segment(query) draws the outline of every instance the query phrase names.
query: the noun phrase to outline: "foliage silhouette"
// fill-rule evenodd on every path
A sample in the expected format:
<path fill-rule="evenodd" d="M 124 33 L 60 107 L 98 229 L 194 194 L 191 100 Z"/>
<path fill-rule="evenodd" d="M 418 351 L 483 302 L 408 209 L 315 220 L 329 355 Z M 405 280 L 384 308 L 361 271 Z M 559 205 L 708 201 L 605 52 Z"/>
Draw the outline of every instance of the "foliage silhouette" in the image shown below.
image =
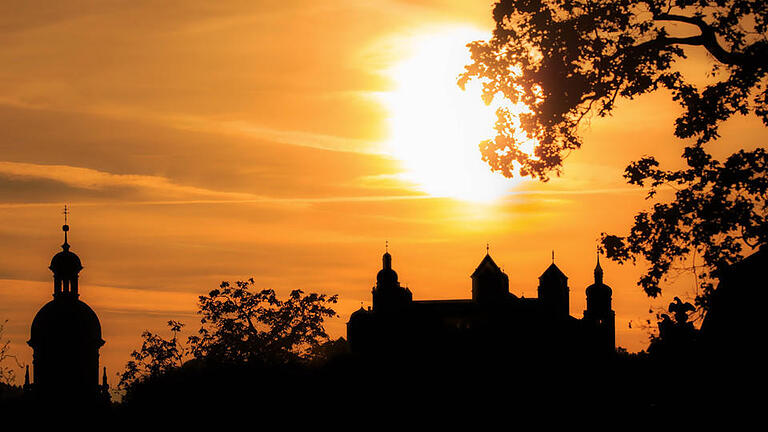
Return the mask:
<path fill-rule="evenodd" d="M 189 352 L 188 346 L 179 341 L 178 336 L 184 324 L 170 319 L 167 323 L 172 335 L 171 339 L 166 339 L 147 330 L 142 333 L 143 342 L 141 348 L 130 353 L 132 360 L 128 361 L 124 370 L 120 375 L 119 389 L 127 389 L 137 382 L 160 376 L 182 365 Z"/>
<path fill-rule="evenodd" d="M 768 226 L 766 194 L 768 194 L 768 152 L 761 148 L 749 152 L 740 151 L 732 155 L 723 163 L 714 159 L 699 146 L 685 148 L 684 156 L 689 168 L 676 171 L 665 171 L 657 168 L 659 164 L 652 158 L 644 158 L 631 164 L 625 173 L 630 183 L 649 187 L 649 198 L 653 197 L 660 186 L 671 185 L 676 189 L 674 201 L 655 204 L 651 210 L 638 213 L 628 236 L 604 235 L 602 241 L 607 256 L 619 262 L 635 261 L 636 257 L 643 257 L 649 264 L 649 269 L 638 282 L 650 297 L 661 293 L 660 283 L 679 257 L 689 257 L 700 284 L 700 293 L 696 300 L 696 305 L 708 310 L 711 293 L 714 288 L 713 280 L 721 269 L 742 259 L 745 253 L 768 241 Z"/>
<path fill-rule="evenodd" d="M 659 185 L 671 185 L 676 191 L 674 198 L 637 215 L 629 236 L 603 235 L 602 242 L 608 257 L 623 262 L 641 257 L 652 263 L 638 283 L 653 298 L 661 292 L 660 285 L 675 260 L 689 260 L 689 268 L 697 272 L 701 289 L 696 304 L 706 309 L 718 269 L 742 258 L 747 250 L 768 240 L 766 213 L 767 153 L 762 149 L 737 152 L 722 162 L 713 159 L 703 146 L 717 138 L 719 125 L 735 114 L 755 114 L 768 126 L 768 11 L 763 0 L 700 1 L 686 0 L 645 0 L 641 1 L 499 0 L 492 13 L 496 24 L 491 40 L 469 43 L 473 62 L 458 79 L 462 87 L 471 79 L 481 80 L 486 102 L 499 97 L 511 105 L 525 104 L 529 110 L 518 115 L 508 106 L 497 109 L 496 138 L 480 143 L 483 158 L 492 169 L 510 177 L 518 173 L 547 181 L 552 173 L 560 175 L 565 155 L 583 145 L 578 129 L 585 117 L 610 115 L 619 99 L 631 99 L 660 89 L 668 91 L 684 110 L 676 121 L 675 136 L 695 139 L 682 153 L 688 168 L 664 171 L 653 157 L 646 157 L 627 166 L 625 177 L 629 183 L 649 187 L 648 199 L 655 198 Z M 710 72 L 711 83 L 699 89 L 677 63 L 693 48 L 704 48 L 713 60 Z M 694 36 L 679 37 L 671 34 L 670 25 L 697 32 Z M 528 139 L 536 142 L 532 156 L 520 148 Z"/>
<path fill-rule="evenodd" d="M 343 350 L 329 341 L 324 325 L 324 319 L 337 315 L 330 305 L 337 302 L 338 297 L 315 293 L 305 294 L 300 290 L 293 290 L 284 301 L 279 299 L 273 289 L 255 290 L 253 278 L 246 281 L 222 282 L 219 288 L 199 297 L 198 312 L 201 316 L 201 327 L 196 335 L 190 336 L 185 343 L 178 339 L 184 324 L 172 320 L 167 323 L 171 332 L 171 339 L 166 339 L 147 330 L 142 334 L 143 342 L 141 348 L 131 354 L 132 359 L 127 363 L 120 380 L 120 388 L 126 391 L 128 397 L 145 383 L 158 382 L 168 379 L 163 377 L 170 374 L 182 375 L 202 365 L 230 365 L 234 367 L 281 366 L 305 362 Z M 191 364 L 187 371 L 179 371 L 186 363 Z"/>
<path fill-rule="evenodd" d="M 336 316 L 335 311 L 329 306 L 337 302 L 338 296 L 312 293 L 306 295 L 300 290 L 292 290 L 286 300 L 279 299 L 273 289 L 255 291 L 253 278 L 246 281 L 237 281 L 234 286 L 227 282 L 222 282 L 220 288 L 212 291 L 206 296 L 199 296 L 199 312 L 202 326 L 197 335 L 190 338 L 192 352 L 195 357 L 227 362 L 263 361 L 277 363 L 310 359 L 315 347 L 329 339 L 323 324 L 325 319 Z"/>

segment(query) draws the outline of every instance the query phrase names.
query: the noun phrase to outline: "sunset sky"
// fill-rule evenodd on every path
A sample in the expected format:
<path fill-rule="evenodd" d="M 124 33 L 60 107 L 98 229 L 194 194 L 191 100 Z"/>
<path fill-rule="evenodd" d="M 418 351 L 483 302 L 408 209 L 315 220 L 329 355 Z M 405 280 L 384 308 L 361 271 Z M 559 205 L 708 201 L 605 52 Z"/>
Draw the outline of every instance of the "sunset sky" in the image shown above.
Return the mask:
<path fill-rule="evenodd" d="M 0 232 L 0 320 L 7 319 L 13 352 L 24 363 L 31 362 L 32 349 L 25 345 L 34 313 L 52 297 L 52 276 L 47 267 L 62 242 L 62 205 L 71 204 L 70 243 L 83 262 L 80 295 L 100 316 L 106 345 L 100 350 L 112 384 L 146 329 L 164 332 L 164 321 L 177 318 L 188 324 L 186 335 L 196 330 L 195 299 L 224 281 L 254 277 L 258 286 L 286 293 L 292 289 L 340 294 L 339 317 L 327 324 L 333 337 L 343 336 L 350 312 L 371 302 L 371 290 L 388 240 L 394 267 L 417 299 L 469 298 L 470 275 L 490 244 L 491 255 L 509 276 L 512 293 L 535 297 L 538 277 L 549 264 L 554 249 L 557 264 L 569 277 L 572 316 L 581 317 L 585 306 L 584 290 L 592 281 L 596 244 L 601 232 L 624 234 L 637 211 L 649 205 L 642 190 L 625 185 L 621 175 L 628 162 L 651 153 L 671 167 L 678 165 L 683 143 L 671 136 L 679 108 L 664 92 L 621 103 L 612 118 L 592 119 L 584 129 L 585 147 L 568 157 L 563 176 L 546 184 L 492 174 L 480 158 L 477 142 L 492 136 L 493 108 L 483 105 L 474 86 L 463 92 L 454 84 L 468 58 L 465 43 L 490 36 L 492 1 L 422 0 L 226 1 L 3 1 L 0 5 Z M 694 286 L 683 274 L 660 299 L 649 300 L 634 283 L 643 268 L 604 262 L 605 280 L 613 289 L 618 344 L 634 352 L 646 347 L 648 334 L 640 325 L 652 317 L 648 308 L 666 305 L 675 294 L 692 297 Z M 739 117 L 724 124 L 721 143 L 711 148 L 717 156 L 758 145 L 766 131 L 755 117 Z M 708 60 L 696 51 L 684 67 L 694 70 Z"/>

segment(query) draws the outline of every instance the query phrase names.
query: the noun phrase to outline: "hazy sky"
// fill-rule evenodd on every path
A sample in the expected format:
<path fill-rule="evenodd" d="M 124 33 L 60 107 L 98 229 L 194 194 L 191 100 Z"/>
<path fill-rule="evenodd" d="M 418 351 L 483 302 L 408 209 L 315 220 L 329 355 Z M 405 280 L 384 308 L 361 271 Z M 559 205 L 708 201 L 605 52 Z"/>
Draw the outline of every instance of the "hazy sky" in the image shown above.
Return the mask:
<path fill-rule="evenodd" d="M 511 181 L 490 174 L 480 161 L 477 142 L 491 125 L 479 99 L 454 87 L 467 41 L 489 34 L 492 2 L 442 1 L 75 1 L 7 1 L 0 2 L 0 229 L 0 319 L 7 319 L 14 352 L 26 364 L 33 352 L 25 343 L 34 314 L 52 295 L 52 277 L 47 267 L 62 242 L 62 205 L 72 204 L 70 243 L 83 262 L 80 295 L 100 315 L 106 344 L 101 351 L 112 385 L 144 329 L 161 330 L 168 319 L 180 319 L 196 330 L 195 299 L 223 281 L 253 277 L 259 286 L 285 293 L 293 288 L 340 294 L 339 318 L 328 324 L 334 338 L 345 335 L 344 324 L 352 310 L 369 303 L 385 240 L 389 240 L 396 270 L 418 299 L 470 297 L 470 275 L 490 244 L 491 255 L 510 277 L 511 290 L 518 295 L 536 296 L 537 277 L 549 264 L 552 249 L 558 265 L 570 278 L 572 316 L 583 316 L 585 287 L 592 282 L 596 241 L 602 232 L 625 233 L 636 211 L 647 206 L 642 191 L 624 185 L 621 174 L 628 161 L 650 153 L 674 165 L 684 144 L 671 136 L 678 107 L 663 93 L 621 103 L 613 118 L 592 120 L 584 132 L 586 146 L 567 159 L 564 176 L 546 184 Z M 618 344 L 635 351 L 646 347 L 648 333 L 639 326 L 651 317 L 648 308 L 666 304 L 673 295 L 692 295 L 693 284 L 683 275 L 662 299 L 650 301 L 634 283 L 642 269 L 603 262 L 606 281 L 614 290 Z M 766 132 L 754 118 L 737 118 L 726 124 L 716 154 L 758 145 Z M 693 70 L 707 59 L 695 53 L 688 66 Z"/>

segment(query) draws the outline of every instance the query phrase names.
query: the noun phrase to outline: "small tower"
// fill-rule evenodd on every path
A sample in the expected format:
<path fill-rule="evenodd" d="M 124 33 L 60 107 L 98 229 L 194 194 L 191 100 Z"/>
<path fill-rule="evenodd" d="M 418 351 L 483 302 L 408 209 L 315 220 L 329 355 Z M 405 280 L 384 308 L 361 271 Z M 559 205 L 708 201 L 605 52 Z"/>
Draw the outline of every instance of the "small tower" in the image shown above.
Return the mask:
<path fill-rule="evenodd" d="M 30 378 L 29 365 L 25 365 L 25 377 L 23 386 L 23 390 L 26 394 L 32 390 L 31 382 L 30 384 Z"/>
<path fill-rule="evenodd" d="M 376 286 L 372 289 L 373 299 L 373 308 L 374 312 L 388 313 L 394 311 L 403 310 L 412 300 L 412 294 L 408 288 L 401 287 L 399 282 L 397 273 L 392 269 L 392 257 L 388 251 L 388 246 L 382 258 L 382 269 L 378 272 Z"/>
<path fill-rule="evenodd" d="M 556 316 L 566 318 L 569 314 L 569 296 L 568 277 L 554 264 L 554 250 L 552 256 L 552 263 L 543 273 L 539 278 L 538 294 L 538 298 L 544 310 Z"/>
<path fill-rule="evenodd" d="M 491 304 L 499 304 L 507 300 L 509 296 L 509 278 L 495 263 L 487 251 L 485 256 L 471 275 L 472 283 L 472 300 L 478 303 Z"/>
<path fill-rule="evenodd" d="M 99 349 L 105 343 L 101 336 L 101 327 L 98 317 L 90 307 L 79 299 L 78 276 L 83 267 L 78 256 L 70 251 L 67 236 L 69 229 L 66 220 L 62 228 L 65 236 L 61 251 L 54 256 L 50 265 L 54 280 L 53 299 L 41 308 L 34 318 L 31 327 L 31 337 L 27 344 L 33 348 L 33 389 L 36 394 L 55 403 L 65 404 L 71 402 L 87 400 L 95 401 L 99 395 Z M 65 206 L 65 218 L 67 213 Z"/>
<path fill-rule="evenodd" d="M 586 295 L 587 307 L 584 313 L 584 320 L 593 324 L 596 329 L 596 343 L 599 349 L 610 350 L 612 353 L 615 349 L 615 313 L 612 309 L 612 289 L 603 282 L 603 271 L 600 265 L 598 249 L 597 258 L 597 262 L 594 272 L 594 283 L 586 288 Z"/>
<path fill-rule="evenodd" d="M 109 387 L 107 376 L 106 367 L 103 367 L 102 381 L 101 385 L 99 389 L 100 391 L 100 396 L 102 401 L 107 402 L 111 399 L 109 394 L 109 390 L 110 386 Z"/>

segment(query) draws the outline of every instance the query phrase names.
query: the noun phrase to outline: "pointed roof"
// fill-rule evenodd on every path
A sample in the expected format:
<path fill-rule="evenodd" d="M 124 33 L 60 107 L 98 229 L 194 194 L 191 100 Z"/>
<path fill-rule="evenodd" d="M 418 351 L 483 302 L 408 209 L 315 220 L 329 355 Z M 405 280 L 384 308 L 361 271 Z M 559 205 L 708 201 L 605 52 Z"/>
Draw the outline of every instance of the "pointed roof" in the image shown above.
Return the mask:
<path fill-rule="evenodd" d="M 600 255 L 599 250 L 598 248 L 597 257 L 597 262 L 596 266 L 594 270 L 594 278 L 595 284 L 602 284 L 603 282 L 603 277 L 604 275 L 602 267 L 600 265 Z"/>
<path fill-rule="evenodd" d="M 488 271 L 504 273 L 499 266 L 495 263 L 488 253 L 487 253 L 480 263 L 474 271 L 471 276 L 473 278 L 477 275 Z"/>
<path fill-rule="evenodd" d="M 539 279 L 555 277 L 559 278 L 563 278 L 567 279 L 567 277 L 553 262 L 542 274 L 539 278 Z"/>
<path fill-rule="evenodd" d="M 598 248 L 597 258 L 597 262 L 596 266 L 594 270 L 594 283 L 586 288 L 586 294 L 588 298 L 597 295 L 601 295 L 606 296 L 610 298 L 612 294 L 612 290 L 609 286 L 604 283 L 603 279 L 604 275 L 602 267 L 601 267 L 599 258 L 600 258 L 599 250 Z"/>

